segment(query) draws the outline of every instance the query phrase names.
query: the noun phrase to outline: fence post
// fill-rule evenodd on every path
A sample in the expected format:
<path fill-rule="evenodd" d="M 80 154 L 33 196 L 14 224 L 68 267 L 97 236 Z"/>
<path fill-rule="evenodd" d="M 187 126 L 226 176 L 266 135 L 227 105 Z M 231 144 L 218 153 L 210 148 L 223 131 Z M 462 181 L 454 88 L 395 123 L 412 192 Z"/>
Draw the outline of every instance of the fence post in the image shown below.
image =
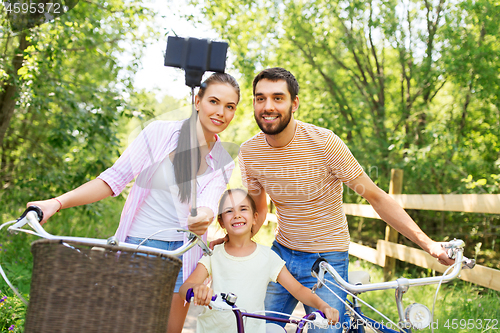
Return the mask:
<path fill-rule="evenodd" d="M 391 177 L 389 189 L 389 194 L 402 194 L 403 176 L 403 170 L 399 169 L 391 169 Z M 385 256 L 384 276 L 384 280 L 388 281 L 392 279 L 394 274 L 396 259 Z M 396 243 L 398 242 L 398 237 L 399 233 L 389 225 L 386 225 L 385 237 L 385 241 Z"/>

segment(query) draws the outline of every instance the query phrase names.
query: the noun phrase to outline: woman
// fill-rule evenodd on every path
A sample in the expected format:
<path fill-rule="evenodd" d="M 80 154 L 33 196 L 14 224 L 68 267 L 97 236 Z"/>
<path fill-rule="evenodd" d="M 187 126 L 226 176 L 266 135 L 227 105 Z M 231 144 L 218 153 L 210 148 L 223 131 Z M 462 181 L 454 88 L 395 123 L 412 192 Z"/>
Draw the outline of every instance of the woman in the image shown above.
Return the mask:
<path fill-rule="evenodd" d="M 197 213 L 195 217 L 189 215 L 191 191 L 191 165 L 189 120 L 177 122 L 156 121 L 147 126 L 114 164 L 95 179 L 71 191 L 52 199 L 41 201 L 29 202 L 28 206 L 35 205 L 41 208 L 44 214 L 43 224 L 55 213 L 62 209 L 92 203 L 110 196 L 117 196 L 133 178 L 137 177 L 124 206 L 116 236 L 118 240 L 136 244 L 155 232 L 167 228 L 177 228 L 186 226 L 198 235 L 203 235 L 214 218 L 217 207 L 217 202 L 225 188 L 234 166 L 232 159 L 224 149 L 217 134 L 223 131 L 233 119 L 240 96 L 239 86 L 234 78 L 227 74 L 215 73 L 203 82 L 195 98 L 195 105 L 198 115 L 196 129 L 198 142 L 197 205 Z M 168 333 L 181 332 L 188 309 L 178 293 L 179 288 L 195 267 L 202 252 L 196 252 L 197 246 L 183 256 L 183 270 L 177 279 L 169 318 Z M 184 241 L 177 231 L 164 231 L 153 236 L 144 245 L 171 250 L 180 247 Z"/>

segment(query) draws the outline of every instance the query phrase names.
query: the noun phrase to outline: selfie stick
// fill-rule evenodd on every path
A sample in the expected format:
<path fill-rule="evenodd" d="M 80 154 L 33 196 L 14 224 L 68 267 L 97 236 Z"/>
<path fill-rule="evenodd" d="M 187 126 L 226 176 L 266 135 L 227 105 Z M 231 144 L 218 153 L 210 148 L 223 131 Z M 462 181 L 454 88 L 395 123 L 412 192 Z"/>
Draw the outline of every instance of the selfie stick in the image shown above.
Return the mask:
<path fill-rule="evenodd" d="M 198 150 L 194 148 L 198 145 L 196 128 L 197 118 L 197 113 L 195 107 L 194 87 L 201 85 L 201 81 L 203 74 L 207 71 L 219 72 L 224 73 L 228 44 L 224 42 L 215 42 L 207 39 L 185 38 L 169 36 L 168 39 L 164 65 L 174 67 L 185 69 L 185 82 L 187 86 L 191 87 L 192 103 L 192 114 L 189 120 L 190 128 L 191 177 L 191 216 L 197 216 L 196 193 L 196 176 L 198 172 L 198 166 L 196 162 L 198 157 Z"/>
<path fill-rule="evenodd" d="M 198 150 L 193 148 L 198 146 L 197 137 L 197 130 L 196 126 L 197 122 L 197 112 L 195 108 L 195 102 L 194 87 L 191 87 L 192 103 L 192 112 L 191 116 L 189 120 L 190 124 L 190 143 L 191 165 L 191 216 L 197 216 L 197 184 L 198 162 L 197 164 L 198 156 Z"/>

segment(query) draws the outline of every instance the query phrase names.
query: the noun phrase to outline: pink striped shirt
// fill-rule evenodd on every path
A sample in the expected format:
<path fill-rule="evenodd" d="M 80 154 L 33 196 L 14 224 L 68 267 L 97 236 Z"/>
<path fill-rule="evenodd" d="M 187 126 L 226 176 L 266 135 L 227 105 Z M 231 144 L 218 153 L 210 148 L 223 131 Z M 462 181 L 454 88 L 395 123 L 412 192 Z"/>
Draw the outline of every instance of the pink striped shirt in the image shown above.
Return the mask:
<path fill-rule="evenodd" d="M 116 236 L 119 241 L 124 241 L 133 222 L 135 215 L 152 187 L 151 180 L 161 162 L 172 152 L 176 149 L 180 131 L 183 121 L 170 122 L 166 121 L 154 121 L 145 128 L 118 159 L 113 166 L 101 173 L 98 177 L 107 183 L 113 192 L 113 196 L 117 196 L 133 178 L 137 177 L 124 206 Z M 206 157 L 208 168 L 207 173 L 211 173 L 211 176 L 197 178 L 197 207 L 209 207 L 216 217 L 218 202 L 223 192 L 227 187 L 227 182 L 230 178 L 234 165 L 232 158 L 223 147 L 218 136 L 216 136 L 216 143 Z M 200 247 L 194 247 L 183 256 L 183 275 L 185 280 L 194 269 L 202 253 Z M 206 241 L 206 234 L 202 237 Z"/>

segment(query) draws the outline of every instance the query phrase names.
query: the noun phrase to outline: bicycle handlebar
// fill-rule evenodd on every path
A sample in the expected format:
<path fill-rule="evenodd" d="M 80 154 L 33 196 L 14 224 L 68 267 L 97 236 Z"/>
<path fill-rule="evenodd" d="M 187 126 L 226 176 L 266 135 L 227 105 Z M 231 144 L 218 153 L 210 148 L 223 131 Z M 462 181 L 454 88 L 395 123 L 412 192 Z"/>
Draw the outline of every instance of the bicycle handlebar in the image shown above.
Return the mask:
<path fill-rule="evenodd" d="M 124 242 L 118 242 L 115 237 L 111 237 L 107 240 L 103 239 L 65 236 L 57 236 L 47 233 L 39 222 L 43 219 L 43 212 L 38 206 L 31 206 L 26 209 L 18 220 L 7 229 L 13 233 L 22 232 L 35 235 L 47 239 L 55 239 L 65 241 L 73 241 L 91 245 L 106 245 L 119 246 L 128 248 L 145 250 L 150 252 L 176 256 L 181 255 L 196 245 L 200 246 L 206 254 L 211 255 L 212 252 L 200 237 L 188 230 L 182 229 L 175 229 L 179 232 L 185 232 L 189 234 L 187 242 L 177 249 L 171 251 L 140 245 L 132 244 Z M 27 224 L 35 231 L 21 228 Z"/>
<path fill-rule="evenodd" d="M 190 303 L 192 299 L 193 297 L 194 299 L 194 292 L 192 288 L 189 288 L 186 293 L 186 302 Z M 215 301 L 217 299 L 217 295 L 213 295 L 215 296 L 212 296 L 211 301 Z"/>
<path fill-rule="evenodd" d="M 397 289 L 403 286 L 418 286 L 448 282 L 458 276 L 462 268 L 467 268 L 472 269 L 476 262 L 463 256 L 463 250 L 464 242 L 461 240 L 454 240 L 442 245 L 444 248 L 448 249 L 448 256 L 455 259 L 455 266 L 451 273 L 442 276 L 410 279 L 402 278 L 388 282 L 376 283 L 365 285 L 354 285 L 344 280 L 330 264 L 323 258 L 318 258 L 311 268 L 311 274 L 318 279 L 319 288 L 324 282 L 324 273 L 327 272 L 333 277 L 335 281 L 345 289 L 352 293 L 358 293 L 377 290 Z"/>
<path fill-rule="evenodd" d="M 17 220 L 17 222 L 13 225 L 8 228 L 10 230 L 17 229 L 22 227 L 27 223 L 29 222 L 27 218 L 26 217 L 28 213 L 32 211 L 36 213 L 37 215 L 36 217 L 38 221 L 42 220 L 44 215 L 42 210 L 39 207 L 35 206 L 29 206 Z M 32 228 L 34 227 L 30 225 Z"/>
<path fill-rule="evenodd" d="M 235 305 L 237 298 L 236 294 L 230 293 L 220 293 L 220 295 L 215 294 L 211 299 L 209 305 L 212 309 L 220 311 L 228 311 L 226 310 L 241 312 L 242 316 L 247 316 L 260 319 L 277 320 L 277 318 L 269 317 L 265 316 L 261 316 L 240 311 Z M 303 317 L 302 321 L 306 322 L 306 321 L 310 322 L 317 327 L 328 328 L 328 321 L 324 313 L 319 310 L 317 310 Z M 194 296 L 194 292 L 192 288 L 189 288 L 186 293 L 186 302 L 190 303 Z M 290 322 L 297 324 L 300 322 L 295 322 L 290 320 Z"/>

